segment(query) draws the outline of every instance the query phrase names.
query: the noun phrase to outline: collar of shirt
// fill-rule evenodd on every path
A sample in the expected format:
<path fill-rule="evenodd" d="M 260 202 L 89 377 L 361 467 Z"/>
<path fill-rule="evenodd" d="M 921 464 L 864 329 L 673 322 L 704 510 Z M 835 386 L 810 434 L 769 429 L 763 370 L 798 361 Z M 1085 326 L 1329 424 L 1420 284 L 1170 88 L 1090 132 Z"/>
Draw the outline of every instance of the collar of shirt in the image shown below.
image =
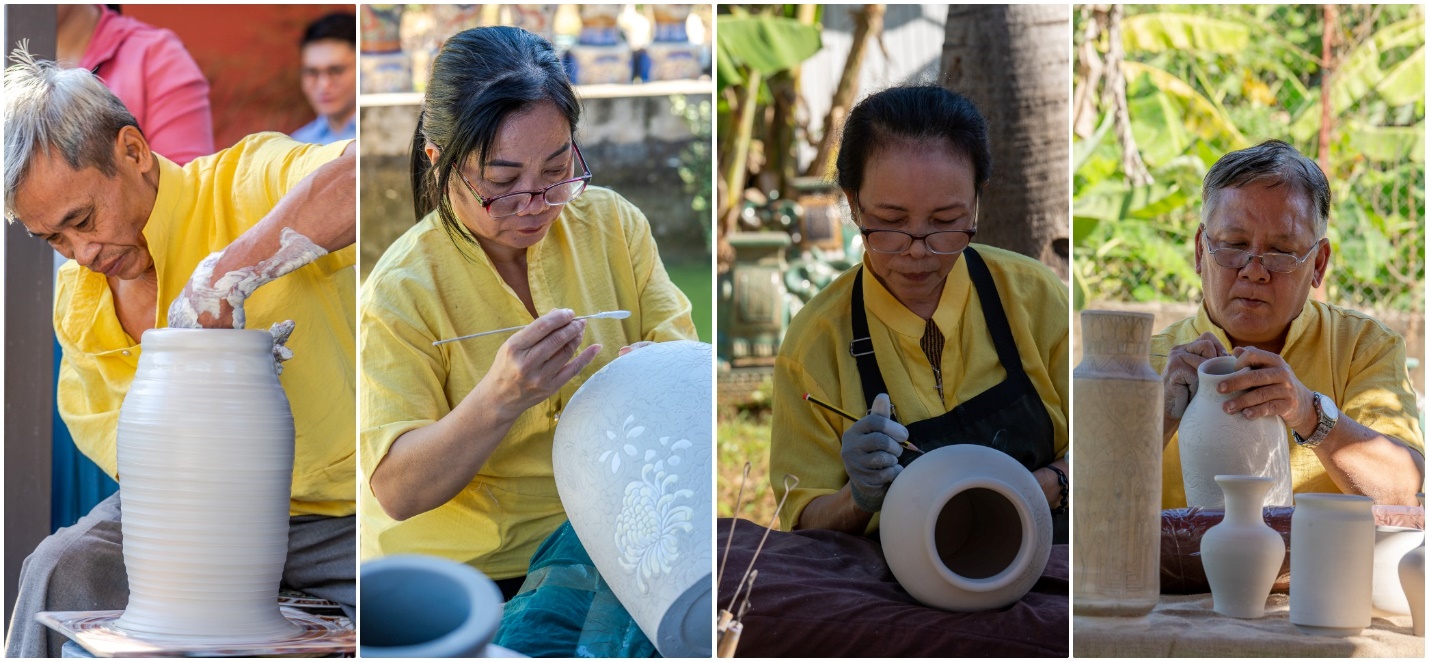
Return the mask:
<path fill-rule="evenodd" d="M 864 261 L 865 275 L 863 282 L 865 304 L 871 313 L 897 333 L 917 340 L 922 338 L 926 331 L 926 320 L 914 313 L 886 288 L 872 272 L 866 252 Z M 946 277 L 938 305 L 933 316 L 933 320 L 945 337 L 954 337 L 970 299 L 971 287 L 966 260 L 961 256 Z"/>

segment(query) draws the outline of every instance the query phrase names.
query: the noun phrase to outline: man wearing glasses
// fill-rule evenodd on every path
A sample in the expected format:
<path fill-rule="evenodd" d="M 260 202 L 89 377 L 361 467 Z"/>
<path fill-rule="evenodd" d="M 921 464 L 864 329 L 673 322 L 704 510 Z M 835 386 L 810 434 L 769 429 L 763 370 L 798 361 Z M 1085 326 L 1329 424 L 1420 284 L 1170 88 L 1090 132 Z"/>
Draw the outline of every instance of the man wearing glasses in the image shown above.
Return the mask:
<path fill-rule="evenodd" d="M 1197 368 L 1205 359 L 1234 355 L 1239 372 L 1221 385 L 1223 392 L 1245 391 L 1226 404 L 1227 413 L 1252 418 L 1279 416 L 1294 435 L 1290 452 L 1293 492 L 1338 492 L 1369 496 L 1381 505 L 1413 505 L 1423 479 L 1423 439 L 1414 392 L 1407 374 L 1405 342 L 1401 336 L 1365 314 L 1310 299 L 1309 292 L 1323 281 L 1332 251 L 1326 237 L 1330 198 L 1328 181 L 1316 164 L 1282 141 L 1271 141 L 1221 157 L 1204 179 L 1202 222 L 1196 236 L 1196 269 L 1202 280 L 1203 303 L 1196 315 L 1171 325 L 1153 339 L 1152 357 L 1167 356 L 1162 374 L 1165 391 L 1163 474 L 1163 508 L 1186 506 L 1175 431 L 1198 384 Z"/>
<path fill-rule="evenodd" d="M 323 145 L 356 138 L 356 95 L 357 85 L 356 22 L 354 14 L 340 12 L 323 16 L 308 26 L 301 41 L 301 89 L 317 116 L 313 121 L 293 132 L 291 137 L 297 141 Z"/>

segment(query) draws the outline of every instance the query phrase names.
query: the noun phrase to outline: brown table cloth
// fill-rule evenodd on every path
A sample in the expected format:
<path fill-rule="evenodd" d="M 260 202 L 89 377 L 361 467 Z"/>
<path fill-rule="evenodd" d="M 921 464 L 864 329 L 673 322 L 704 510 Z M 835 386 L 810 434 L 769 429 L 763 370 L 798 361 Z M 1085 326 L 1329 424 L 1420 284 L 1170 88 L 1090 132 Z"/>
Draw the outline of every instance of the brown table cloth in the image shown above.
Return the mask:
<path fill-rule="evenodd" d="M 1193 595 L 1162 595 L 1159 604 L 1148 616 L 1139 618 L 1075 617 L 1073 653 L 1077 657 L 1370 657 L 1424 658 L 1424 639 L 1413 635 L 1409 616 L 1372 619 L 1371 627 L 1352 637 L 1329 637 L 1304 634 L 1289 623 L 1289 596 L 1284 594 L 1270 594 L 1265 615 L 1258 619 L 1239 619 L 1223 616 L 1213 611 L 1211 594 Z"/>
<path fill-rule="evenodd" d="M 1068 546 L 1055 544 L 1043 575 L 1023 599 L 1004 609 L 965 613 L 949 612 L 922 606 L 900 586 L 887 565 L 878 543 L 867 538 L 826 530 L 771 532 L 754 566 L 759 573 L 750 598 L 750 610 L 744 615 L 738 655 L 752 657 L 985 657 L 1066 657 L 1068 653 Z M 765 529 L 754 522 L 739 520 L 718 593 L 718 609 L 727 608 Z M 722 559 L 732 520 L 719 519 L 717 549 Z"/>

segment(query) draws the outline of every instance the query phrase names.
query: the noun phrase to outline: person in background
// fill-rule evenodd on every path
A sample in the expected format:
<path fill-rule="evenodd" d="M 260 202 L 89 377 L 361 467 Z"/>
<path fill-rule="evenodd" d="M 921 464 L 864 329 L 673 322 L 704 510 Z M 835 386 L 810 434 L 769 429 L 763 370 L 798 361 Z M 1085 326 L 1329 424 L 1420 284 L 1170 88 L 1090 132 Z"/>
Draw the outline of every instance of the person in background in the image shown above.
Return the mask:
<path fill-rule="evenodd" d="M 198 65 L 172 31 L 155 27 L 101 5 L 62 5 L 56 5 L 57 23 L 56 60 L 64 66 L 85 68 L 96 74 L 134 116 L 153 150 L 180 165 L 215 151 L 208 83 Z"/>
<path fill-rule="evenodd" d="M 314 120 L 290 134 L 293 139 L 302 142 L 321 144 L 356 138 L 356 89 L 357 85 L 356 34 L 356 17 L 350 13 L 333 13 L 319 18 L 308 26 L 301 43 L 301 71 L 302 91 L 317 115 Z"/>

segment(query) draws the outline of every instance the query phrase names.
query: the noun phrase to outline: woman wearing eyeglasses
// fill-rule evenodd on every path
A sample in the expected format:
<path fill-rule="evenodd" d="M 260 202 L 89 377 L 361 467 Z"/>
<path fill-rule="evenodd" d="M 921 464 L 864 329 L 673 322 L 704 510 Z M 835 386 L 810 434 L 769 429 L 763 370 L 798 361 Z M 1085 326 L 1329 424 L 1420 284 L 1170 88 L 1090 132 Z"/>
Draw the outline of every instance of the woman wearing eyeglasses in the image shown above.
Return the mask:
<path fill-rule="evenodd" d="M 975 443 L 1006 452 L 1035 474 L 1053 510 L 1057 542 L 1066 542 L 1068 406 L 1068 299 L 1065 285 L 1041 263 L 1007 251 L 970 243 L 977 231 L 981 194 L 991 174 L 991 153 L 984 119 L 969 100 L 937 86 L 897 87 L 870 96 L 857 105 L 846 120 L 837 164 L 838 180 L 864 238 L 865 260 L 822 290 L 793 320 L 776 359 L 770 472 L 777 493 L 786 472 L 801 478 L 781 514 L 783 528 L 824 528 L 859 534 L 875 531 L 886 491 L 901 469 L 928 451 L 950 444 Z M 801 401 L 805 393 L 850 412 L 870 412 L 854 424 Z"/>
<path fill-rule="evenodd" d="M 622 353 L 649 342 L 696 338 L 688 301 L 666 276 L 645 216 L 616 192 L 588 185 L 593 176 L 575 141 L 581 107 L 550 43 L 528 32 L 508 26 L 468 30 L 448 39 L 434 63 L 412 149 L 412 182 L 418 223 L 386 251 L 362 287 L 362 313 L 362 553 L 364 558 L 408 552 L 438 555 L 474 565 L 496 580 L 508 598 L 516 592 L 538 545 L 566 520 L 553 478 L 551 447 L 559 411 L 587 376 Z M 433 346 L 434 341 L 519 325 L 526 329 Z M 573 320 L 574 316 L 616 310 L 632 312 L 626 320 Z"/>

